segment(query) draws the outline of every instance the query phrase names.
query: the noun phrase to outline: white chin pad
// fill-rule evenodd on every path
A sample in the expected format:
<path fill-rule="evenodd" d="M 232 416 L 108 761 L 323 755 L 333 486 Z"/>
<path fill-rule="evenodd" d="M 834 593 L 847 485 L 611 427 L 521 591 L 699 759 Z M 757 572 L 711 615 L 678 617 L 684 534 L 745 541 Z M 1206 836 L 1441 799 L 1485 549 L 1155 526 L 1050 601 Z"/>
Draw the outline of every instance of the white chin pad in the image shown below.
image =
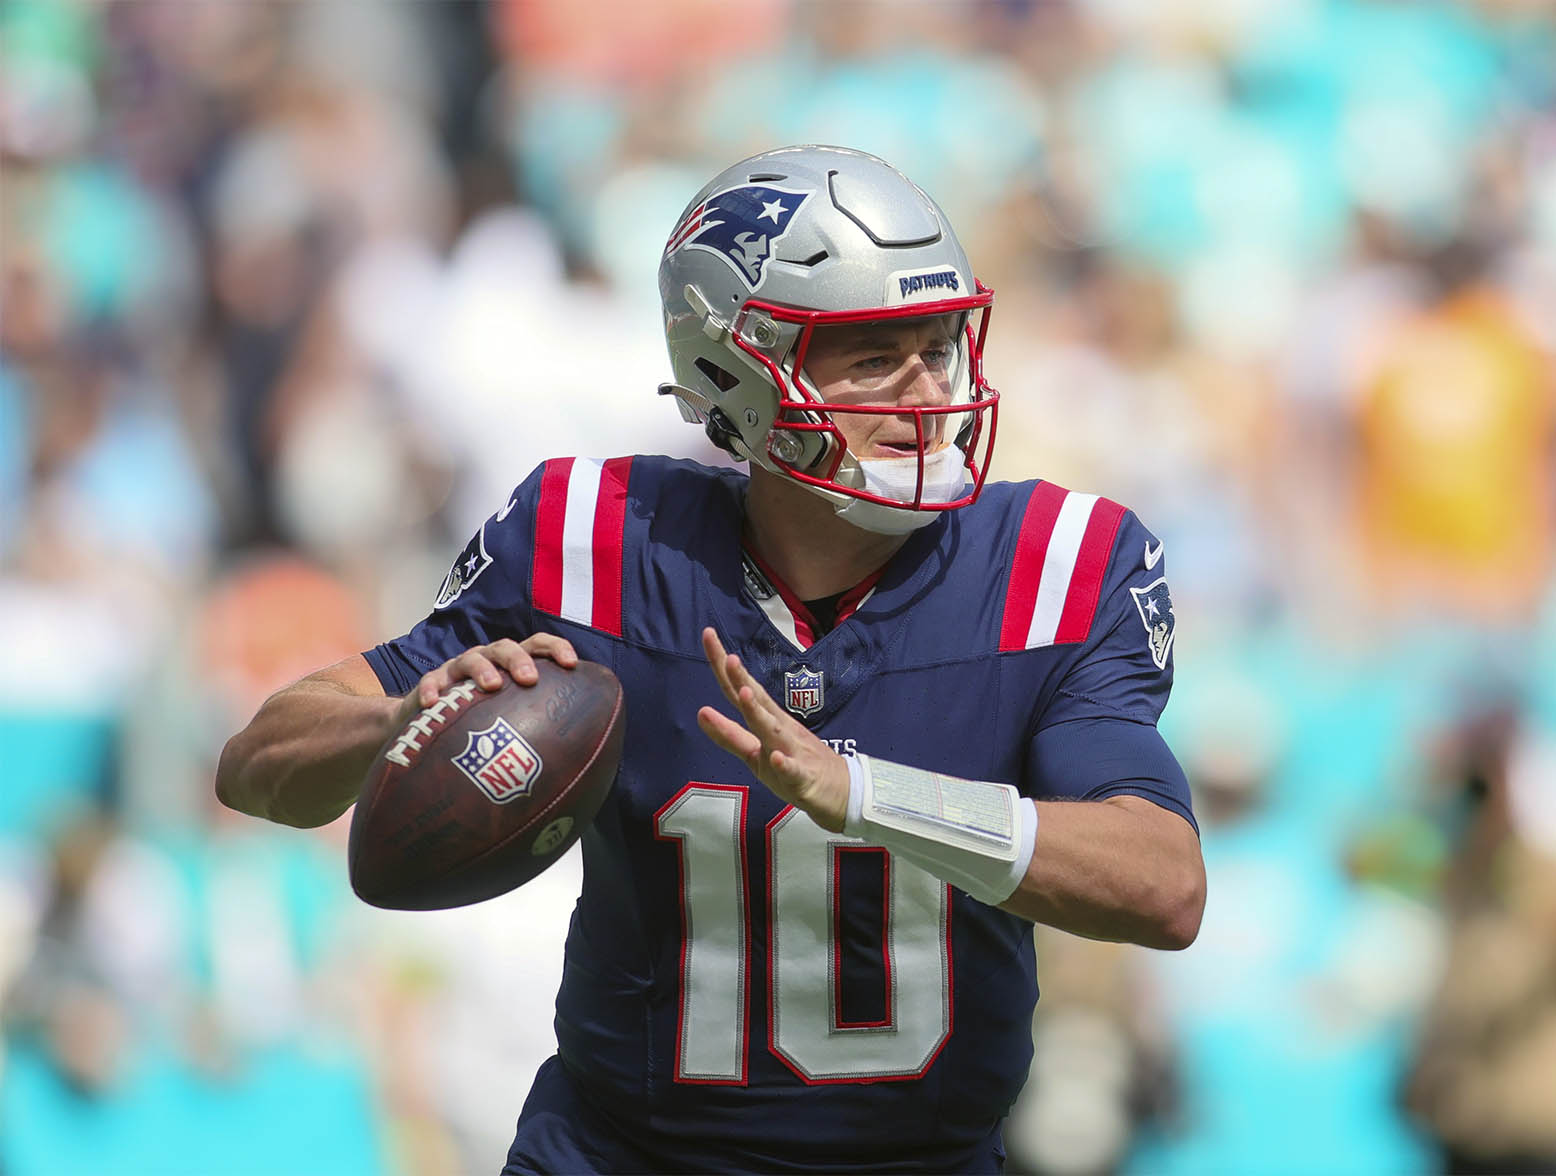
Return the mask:
<path fill-rule="evenodd" d="M 918 493 L 919 459 L 915 454 L 907 457 L 859 460 L 858 464 L 863 480 L 862 489 L 872 494 L 911 503 Z M 937 451 L 927 454 L 923 461 L 923 489 L 921 501 L 928 503 L 946 503 L 960 496 L 966 480 L 965 458 L 961 450 L 953 445 L 944 445 Z"/>
<path fill-rule="evenodd" d="M 913 501 L 918 489 L 919 464 L 916 455 L 900 458 L 850 460 L 851 469 L 845 471 L 847 484 L 870 493 L 908 503 Z M 934 522 L 940 512 L 914 509 L 910 506 L 890 506 L 861 499 L 851 498 L 836 507 L 839 517 L 863 529 L 878 533 L 903 534 Z M 922 503 L 942 503 L 953 501 L 964 493 L 968 475 L 963 452 L 954 445 L 946 445 L 925 458 Z"/>

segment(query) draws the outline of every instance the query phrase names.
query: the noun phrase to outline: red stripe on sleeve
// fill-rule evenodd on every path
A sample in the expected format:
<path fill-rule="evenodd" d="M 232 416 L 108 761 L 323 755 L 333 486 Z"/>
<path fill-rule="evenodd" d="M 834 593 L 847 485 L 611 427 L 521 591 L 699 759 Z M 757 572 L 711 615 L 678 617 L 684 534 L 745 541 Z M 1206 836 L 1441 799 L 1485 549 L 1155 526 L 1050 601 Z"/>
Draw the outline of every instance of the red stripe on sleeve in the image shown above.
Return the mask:
<path fill-rule="evenodd" d="M 1055 644 L 1082 642 L 1088 637 L 1100 597 L 1108 561 L 1124 511 L 1121 505 L 1105 498 L 1099 498 L 1094 506 L 1081 542 L 1065 603 L 1055 635 Z"/>
<path fill-rule="evenodd" d="M 532 572 L 531 597 L 536 608 L 554 615 L 560 615 L 562 606 L 563 559 L 563 537 L 568 485 L 574 458 L 565 458 L 548 461 L 543 474 L 536 514 L 536 533 Z"/>
<path fill-rule="evenodd" d="M 1034 487 L 1025 510 L 1009 576 L 999 646 L 1000 651 L 1024 650 L 1031 625 L 1047 547 L 1061 506 L 1068 493 L 1064 488 L 1045 481 Z"/>
<path fill-rule="evenodd" d="M 593 528 L 593 582 L 592 627 L 619 637 L 622 633 L 622 586 L 625 510 L 632 457 L 620 457 L 603 462 Z"/>

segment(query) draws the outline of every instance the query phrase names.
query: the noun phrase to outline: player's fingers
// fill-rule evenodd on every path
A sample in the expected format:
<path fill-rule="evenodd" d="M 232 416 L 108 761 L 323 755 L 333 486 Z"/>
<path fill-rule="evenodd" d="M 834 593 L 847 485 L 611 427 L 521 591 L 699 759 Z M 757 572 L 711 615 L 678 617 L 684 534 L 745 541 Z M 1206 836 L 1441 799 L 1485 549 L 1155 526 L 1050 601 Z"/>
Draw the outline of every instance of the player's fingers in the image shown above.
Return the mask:
<path fill-rule="evenodd" d="M 725 698 L 733 704 L 737 704 L 736 688 L 731 682 L 726 663 L 729 657 L 715 631 L 710 626 L 703 630 L 702 637 L 703 649 L 711 670 Z"/>
<path fill-rule="evenodd" d="M 751 731 L 761 739 L 764 744 L 785 741 L 787 734 L 787 716 L 774 712 L 760 687 L 748 684 L 740 687 L 737 696 L 737 704 Z"/>
<path fill-rule="evenodd" d="M 807 782 L 808 778 L 797 759 L 778 748 L 773 748 L 768 755 L 768 761 L 773 771 L 785 780 L 789 788 L 795 788 Z"/>
<path fill-rule="evenodd" d="M 402 697 L 399 707 L 390 722 L 390 730 L 395 731 L 401 730 L 405 724 L 412 720 L 425 705 L 421 700 L 420 683 Z"/>
<path fill-rule="evenodd" d="M 739 656 L 726 652 L 713 628 L 705 628 L 703 632 L 703 644 L 705 655 L 726 699 L 736 706 L 740 706 L 739 692 L 743 688 L 750 688 L 755 698 L 757 707 L 783 718 L 787 717 L 772 699 L 760 682 L 749 673 Z"/>
<path fill-rule="evenodd" d="M 565 668 L 573 668 L 578 664 L 579 657 L 575 649 L 569 641 L 559 636 L 545 633 L 537 633 L 530 636 L 520 643 L 521 647 L 533 657 L 540 656 L 545 657 Z"/>
<path fill-rule="evenodd" d="M 460 658 L 454 658 L 426 674 L 419 682 L 415 692 L 418 704 L 423 707 L 432 705 L 438 697 L 459 681 L 471 677 L 471 673 L 459 668 Z"/>
<path fill-rule="evenodd" d="M 494 693 L 502 687 L 502 675 L 486 653 L 486 647 L 475 647 L 460 654 L 442 667 L 447 674 L 447 685 L 466 679 L 474 681 L 479 688 Z"/>
<path fill-rule="evenodd" d="M 719 747 L 754 767 L 754 762 L 762 750 L 762 743 L 755 735 L 714 708 L 705 706 L 700 709 L 697 716 L 700 729 Z"/>
<path fill-rule="evenodd" d="M 749 689 L 752 693 L 758 708 L 780 719 L 785 719 L 789 717 L 770 696 L 763 685 L 748 671 L 737 655 L 730 654 L 726 658 L 726 673 L 736 694 L 742 689 Z"/>
<path fill-rule="evenodd" d="M 521 685 L 534 685 L 539 679 L 528 646 L 508 638 L 502 638 L 483 649 L 494 665 L 506 670 L 515 682 Z"/>
<path fill-rule="evenodd" d="M 414 697 L 417 706 L 423 708 L 431 705 L 448 685 L 446 667 L 440 667 L 423 675 L 416 687 L 408 697 Z"/>
<path fill-rule="evenodd" d="M 832 794 L 836 799 L 835 804 L 827 804 L 824 799 L 829 793 L 826 783 L 827 767 L 801 752 L 797 754 L 774 748 L 766 754 L 766 771 L 763 778 L 772 790 L 781 794 L 792 803 L 808 812 L 824 828 L 839 832 L 846 822 L 847 804 L 847 768 L 843 768 L 842 792 Z M 821 814 L 830 810 L 835 826 Z"/>

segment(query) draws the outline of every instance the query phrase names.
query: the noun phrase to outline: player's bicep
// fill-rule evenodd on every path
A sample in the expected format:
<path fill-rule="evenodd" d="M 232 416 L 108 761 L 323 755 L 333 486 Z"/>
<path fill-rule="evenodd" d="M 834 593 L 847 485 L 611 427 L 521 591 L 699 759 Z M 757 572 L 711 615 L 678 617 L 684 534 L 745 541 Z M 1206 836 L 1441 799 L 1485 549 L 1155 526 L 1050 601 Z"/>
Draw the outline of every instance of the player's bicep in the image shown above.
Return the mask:
<path fill-rule="evenodd" d="M 1094 801 L 1123 796 L 1138 797 L 1170 811 L 1194 825 L 1188 785 L 1180 765 L 1155 725 L 1172 689 L 1174 618 L 1160 542 L 1129 512 L 1118 529 L 1093 627 L 1063 672 L 1039 718 L 1028 748 L 1027 775 L 1036 796 Z"/>
<path fill-rule="evenodd" d="M 301 679 L 296 685 L 301 687 L 329 689 L 359 697 L 382 697 L 387 693 L 380 678 L 363 654 L 354 653 Z"/>
<path fill-rule="evenodd" d="M 1184 818 L 1195 830 L 1188 783 L 1180 764 L 1154 724 L 1113 716 L 1071 719 L 1042 728 L 1028 745 L 1026 769 L 1038 799 L 1066 799 L 1096 801 L 1125 796 L 1139 797 Z"/>
<path fill-rule="evenodd" d="M 1161 546 L 1132 513 L 1126 514 L 1112 551 L 1101 600 L 1089 632 L 1066 666 L 1039 721 L 1044 726 L 1079 718 L 1118 716 L 1153 725 L 1165 707 L 1172 685 L 1175 618 Z"/>

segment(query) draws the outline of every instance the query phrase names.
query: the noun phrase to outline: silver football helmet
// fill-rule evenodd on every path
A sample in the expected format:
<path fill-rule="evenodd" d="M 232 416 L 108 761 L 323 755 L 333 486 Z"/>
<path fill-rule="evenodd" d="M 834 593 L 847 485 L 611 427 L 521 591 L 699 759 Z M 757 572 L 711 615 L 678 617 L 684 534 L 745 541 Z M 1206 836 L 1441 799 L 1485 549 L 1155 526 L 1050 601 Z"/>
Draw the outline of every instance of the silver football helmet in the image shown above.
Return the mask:
<path fill-rule="evenodd" d="M 720 173 L 691 200 L 668 240 L 658 274 L 674 381 L 659 390 L 678 399 L 684 419 L 704 425 L 712 441 L 733 454 L 800 483 L 830 500 L 840 516 L 871 531 L 905 533 L 977 498 L 985 478 L 996 429 L 998 394 L 984 380 L 981 360 L 993 293 L 975 280 L 965 254 L 940 207 L 904 175 L 873 155 L 838 147 L 798 146 L 758 154 Z M 816 326 L 937 316 L 957 314 L 948 403 L 928 406 L 826 403 L 803 369 Z M 915 472 L 874 477 L 869 467 L 893 464 L 862 460 L 851 451 L 832 417 L 842 412 L 912 416 L 918 440 Z M 932 455 L 926 438 L 947 437 L 951 444 Z"/>

